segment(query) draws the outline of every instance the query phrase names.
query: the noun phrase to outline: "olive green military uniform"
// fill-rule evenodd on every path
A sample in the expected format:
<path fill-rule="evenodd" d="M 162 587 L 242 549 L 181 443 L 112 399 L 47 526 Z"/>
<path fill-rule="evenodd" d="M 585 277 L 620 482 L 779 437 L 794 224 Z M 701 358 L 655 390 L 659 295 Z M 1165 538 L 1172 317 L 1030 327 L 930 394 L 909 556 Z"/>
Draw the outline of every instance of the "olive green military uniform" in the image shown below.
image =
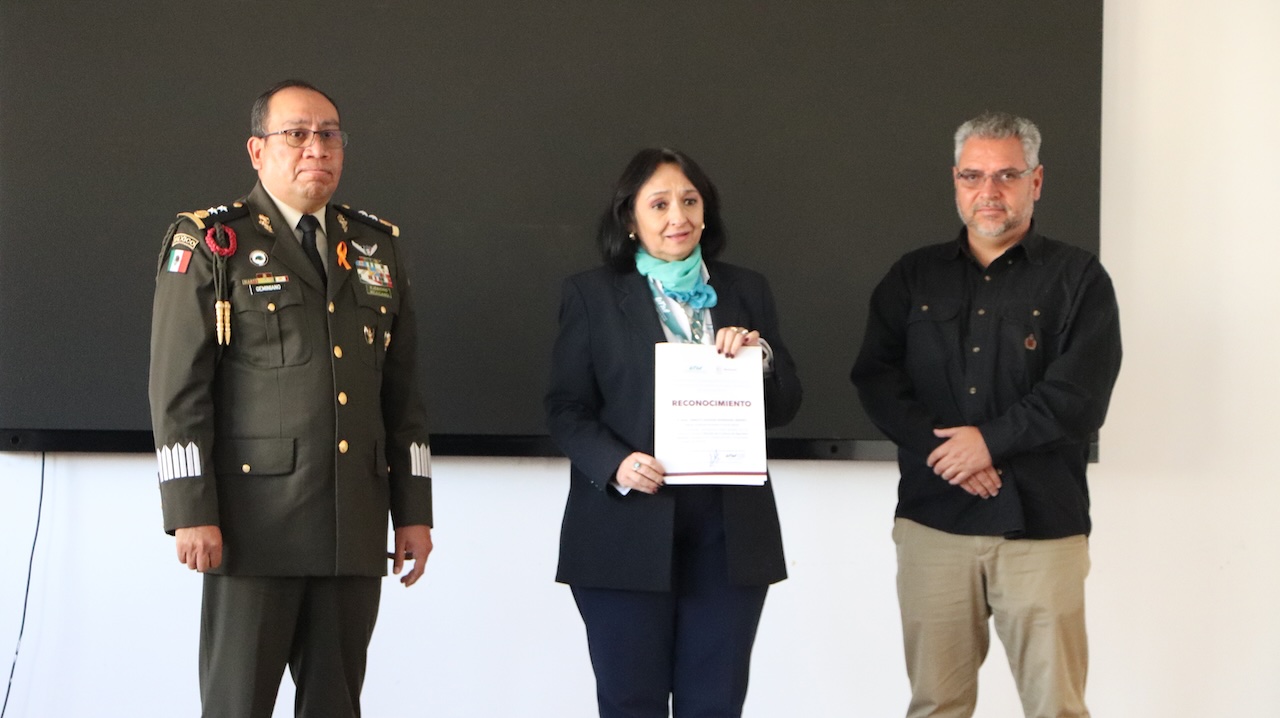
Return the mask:
<path fill-rule="evenodd" d="M 326 208 L 327 286 L 261 184 L 246 197 L 230 205 L 181 215 L 166 237 L 158 266 L 151 344 L 150 394 L 165 530 L 204 525 L 220 526 L 223 538 L 223 564 L 206 576 L 201 648 L 201 688 L 208 716 L 217 696 L 249 689 L 224 683 L 241 680 L 218 665 L 250 662 L 263 632 L 301 637 L 329 630 L 343 637 L 339 642 L 362 679 L 365 653 L 376 615 L 379 579 L 386 571 L 388 514 L 396 527 L 432 523 L 430 464 L 427 424 L 416 374 L 416 331 L 408 278 L 392 224 L 338 205 Z M 353 581 L 373 613 L 358 616 L 354 641 L 343 627 L 293 625 L 262 604 L 252 608 L 270 615 L 243 618 L 245 636 L 213 640 L 209 631 L 239 624 L 225 613 L 251 610 L 225 600 L 228 582 L 294 578 L 337 577 L 324 590 L 337 587 L 340 605 Z M 272 704 L 284 664 L 259 666 L 258 682 L 269 683 Z M 296 646 L 287 657 L 302 691 Z M 226 708 L 227 715 L 249 715 L 244 706 Z"/>

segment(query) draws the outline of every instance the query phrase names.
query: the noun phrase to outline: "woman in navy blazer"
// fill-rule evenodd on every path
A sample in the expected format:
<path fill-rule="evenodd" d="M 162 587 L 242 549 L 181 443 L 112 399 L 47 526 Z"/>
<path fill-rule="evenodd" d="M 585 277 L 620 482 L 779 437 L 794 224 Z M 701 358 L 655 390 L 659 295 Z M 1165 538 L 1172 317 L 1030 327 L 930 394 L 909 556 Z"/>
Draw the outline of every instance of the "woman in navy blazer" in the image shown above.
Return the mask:
<path fill-rule="evenodd" d="M 625 169 L 597 234 L 606 265 L 565 280 L 546 408 L 551 436 L 571 461 L 571 485 L 563 521 L 557 581 L 569 584 L 585 624 L 602 718 L 666 717 L 669 703 L 678 718 L 739 716 L 745 699 L 751 650 L 768 586 L 787 577 L 772 486 L 663 486 L 664 469 L 654 455 L 654 344 L 666 341 L 702 342 L 733 358 L 742 346 L 761 345 L 765 358 L 765 414 L 768 427 L 787 424 L 799 409 L 802 393 L 793 362 L 782 341 L 772 295 L 761 274 L 714 260 L 726 244 L 715 187 L 691 158 L 671 149 L 644 149 Z"/>

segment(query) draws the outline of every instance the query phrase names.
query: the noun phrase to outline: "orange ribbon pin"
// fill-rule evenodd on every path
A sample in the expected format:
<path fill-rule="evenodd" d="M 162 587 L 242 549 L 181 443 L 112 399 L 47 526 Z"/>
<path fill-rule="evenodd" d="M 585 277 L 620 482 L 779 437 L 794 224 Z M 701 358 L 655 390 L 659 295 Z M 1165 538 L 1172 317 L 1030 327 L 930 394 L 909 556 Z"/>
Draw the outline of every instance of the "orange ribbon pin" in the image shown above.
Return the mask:
<path fill-rule="evenodd" d="M 351 266 L 347 259 L 348 248 L 346 241 L 342 241 L 337 244 L 336 251 L 339 265 L 346 270 L 351 270 Z"/>

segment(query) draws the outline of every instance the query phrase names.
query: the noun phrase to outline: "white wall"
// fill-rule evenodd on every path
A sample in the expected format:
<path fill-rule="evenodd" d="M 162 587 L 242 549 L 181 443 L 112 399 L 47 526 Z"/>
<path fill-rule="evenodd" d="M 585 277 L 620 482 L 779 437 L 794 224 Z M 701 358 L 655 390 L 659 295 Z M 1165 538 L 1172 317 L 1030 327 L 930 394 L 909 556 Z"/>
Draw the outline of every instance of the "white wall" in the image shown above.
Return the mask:
<path fill-rule="evenodd" d="M 1108 0 L 1105 10 L 1102 197 L 1102 253 L 1120 294 L 1126 349 L 1125 364 L 1103 439 L 1103 461 L 1092 470 L 1095 527 L 1088 594 L 1093 655 L 1089 697 L 1095 715 L 1130 718 L 1275 715 L 1280 704 L 1280 520 L 1280 487 L 1268 445 L 1278 444 L 1273 409 L 1279 405 L 1280 247 L 1266 212 L 1280 192 L 1280 4 L 1272 0 Z M 591 715 L 593 690 L 582 631 L 567 589 L 552 582 L 558 524 L 568 471 L 562 460 L 444 459 L 437 461 L 438 543 L 424 584 L 406 591 L 388 581 L 365 690 L 366 716 L 559 718 Z M 194 716 L 199 579 L 175 563 L 171 540 L 162 534 L 152 460 L 144 456 L 58 455 L 48 457 L 43 525 L 35 559 L 31 607 L 7 716 Z M 890 526 L 896 473 L 888 463 L 776 462 L 773 466 L 792 578 L 772 590 L 758 639 L 748 716 L 901 716 L 906 700 L 894 589 Z M 17 630 L 38 493 L 40 456 L 0 453 L 0 682 L 7 672 Z M 978 716 L 999 718 L 1020 714 L 998 641 L 984 672 Z M 1053 198 L 1052 138 L 1048 138 L 1046 202 Z M 287 679 L 278 715 L 290 715 Z"/>
<path fill-rule="evenodd" d="M 1280 520 L 1280 485 L 1268 446 L 1276 446 L 1280 348 L 1280 249 L 1270 212 L 1280 190 L 1280 4 L 1272 0 L 1132 0 L 1107 2 L 1105 11 L 1102 194 L 1103 261 L 1114 274 L 1121 304 L 1127 361 L 1104 435 L 1104 462 L 1093 475 L 1095 533 L 1089 595 L 1094 657 L 1090 693 L 1099 716 L 1280 716 L 1280 618 Z"/>

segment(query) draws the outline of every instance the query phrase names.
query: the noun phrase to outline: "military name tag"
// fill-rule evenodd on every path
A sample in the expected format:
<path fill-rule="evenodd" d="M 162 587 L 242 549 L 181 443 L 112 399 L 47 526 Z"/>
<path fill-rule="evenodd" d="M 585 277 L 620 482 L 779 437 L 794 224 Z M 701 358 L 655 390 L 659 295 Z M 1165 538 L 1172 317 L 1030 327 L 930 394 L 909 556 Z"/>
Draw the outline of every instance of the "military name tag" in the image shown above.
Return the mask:
<path fill-rule="evenodd" d="M 283 285 L 289 281 L 288 275 L 276 275 L 269 273 L 259 273 L 254 278 L 241 279 L 241 284 L 248 287 L 251 294 L 257 294 L 282 291 Z"/>

